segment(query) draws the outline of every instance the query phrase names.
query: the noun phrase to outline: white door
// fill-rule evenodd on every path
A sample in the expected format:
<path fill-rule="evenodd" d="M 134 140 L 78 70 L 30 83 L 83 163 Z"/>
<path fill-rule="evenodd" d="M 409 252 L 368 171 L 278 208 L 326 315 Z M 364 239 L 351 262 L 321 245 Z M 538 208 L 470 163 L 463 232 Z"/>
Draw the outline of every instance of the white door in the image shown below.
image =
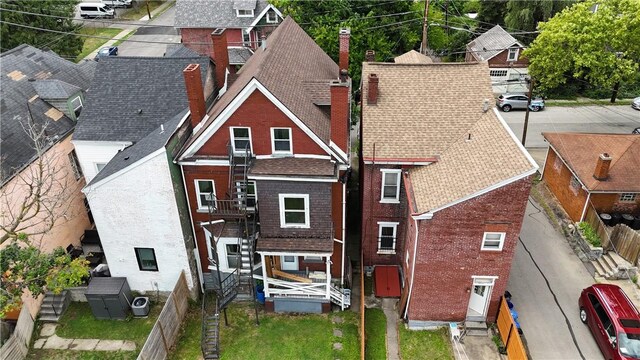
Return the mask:
<path fill-rule="evenodd" d="M 488 306 L 495 278 L 479 278 L 474 278 L 469 302 L 467 316 L 486 318 Z"/>
<path fill-rule="evenodd" d="M 282 270 L 287 270 L 298 271 L 299 269 L 298 260 L 298 256 L 292 256 L 281 256 L 281 266 Z"/>

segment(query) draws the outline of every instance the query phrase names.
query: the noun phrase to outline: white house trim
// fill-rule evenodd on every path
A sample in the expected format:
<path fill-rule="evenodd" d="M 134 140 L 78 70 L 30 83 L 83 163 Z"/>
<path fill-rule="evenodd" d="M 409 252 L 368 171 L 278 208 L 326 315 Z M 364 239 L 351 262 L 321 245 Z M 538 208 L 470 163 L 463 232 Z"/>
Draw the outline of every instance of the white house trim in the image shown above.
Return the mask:
<path fill-rule="evenodd" d="M 252 134 L 251 127 L 245 126 L 230 126 L 229 129 L 231 144 L 234 154 L 243 154 L 245 150 L 241 149 L 236 149 L 235 146 L 235 142 L 236 138 L 234 134 L 234 130 L 237 129 L 247 129 L 248 131 L 249 146 L 251 154 L 254 154 L 253 147 Z"/>
<path fill-rule="evenodd" d="M 194 186 L 197 203 L 198 207 L 197 208 L 198 211 L 208 211 L 208 205 L 205 205 L 201 204 L 200 196 L 202 195 L 206 195 L 207 194 L 200 193 L 199 182 L 201 181 L 206 182 L 204 181 L 211 182 L 213 195 L 214 207 L 216 207 L 217 201 L 217 195 L 216 191 L 215 182 L 213 179 L 207 179 L 197 178 L 199 179 L 194 179 Z"/>
<path fill-rule="evenodd" d="M 292 129 L 289 127 L 270 127 L 270 133 L 271 147 L 272 155 L 293 155 L 293 146 Z M 280 150 L 276 150 L 275 145 L 276 140 L 283 141 L 285 139 L 275 139 L 275 130 L 288 130 L 288 136 L 289 150 L 287 151 Z"/>
<path fill-rule="evenodd" d="M 280 226 L 282 228 L 310 228 L 310 201 L 309 194 L 303 194 L 289 193 L 287 194 L 279 194 L 279 204 Z M 304 214 L 305 220 L 304 224 L 287 224 L 285 217 L 285 198 L 294 198 L 303 199 L 304 209 Z M 296 212 L 300 212 L 297 209 Z"/>
<path fill-rule="evenodd" d="M 402 175 L 401 177 L 402 169 L 380 169 L 382 176 L 380 198 L 379 203 L 399 203 L 400 191 L 401 183 Z M 394 199 L 386 198 L 384 196 L 385 184 L 385 180 L 388 174 L 392 174 L 396 176 L 397 181 L 396 188 L 395 197 Z"/>
<path fill-rule="evenodd" d="M 255 19 L 247 29 L 247 31 L 251 31 L 257 24 L 267 12 L 269 9 L 273 9 L 278 16 L 279 16 L 281 21 L 284 18 L 282 14 L 277 8 L 270 4 L 255 18 Z"/>
<path fill-rule="evenodd" d="M 510 128 L 505 121 L 498 110 L 494 106 L 493 110 L 503 127 L 511 137 L 521 151 L 526 157 L 536 170 L 539 168 L 536 162 L 528 152 L 523 145 Z"/>
<path fill-rule="evenodd" d="M 333 254 L 330 252 L 320 252 L 314 253 L 306 252 L 302 252 L 288 251 L 290 252 L 282 251 L 255 251 L 258 253 L 264 256 L 284 256 L 282 255 L 291 256 L 291 255 L 298 256 L 302 256 L 325 257 L 330 256 Z"/>
<path fill-rule="evenodd" d="M 330 148 L 335 151 L 336 154 L 339 155 L 341 161 L 347 164 L 348 156 L 342 149 L 340 149 L 338 145 L 337 145 L 332 141 L 330 141 Z"/>
<path fill-rule="evenodd" d="M 285 181 L 309 182 L 337 182 L 339 178 L 305 178 L 297 177 L 275 176 L 263 176 L 249 175 L 248 178 L 250 180 L 262 180 Z"/>
<path fill-rule="evenodd" d="M 94 184 L 86 185 L 81 191 L 86 194 L 92 190 L 97 188 L 118 177 L 130 171 L 135 168 L 140 166 L 148 161 L 165 152 L 165 148 L 163 147 L 159 149 L 126 167 L 100 180 Z"/>
<path fill-rule="evenodd" d="M 230 166 L 229 160 L 213 160 L 201 159 L 197 159 L 194 161 L 177 161 L 177 163 L 181 165 L 212 166 Z"/>
<path fill-rule="evenodd" d="M 375 162 L 370 160 L 368 160 L 364 161 L 365 164 L 384 165 L 429 165 L 433 163 L 433 162 L 424 161 L 414 162 L 394 161 L 380 161 L 376 160 Z"/>
<path fill-rule="evenodd" d="M 327 155 L 305 154 L 292 154 L 294 155 L 288 157 L 300 158 L 319 159 L 327 160 L 331 160 L 332 158 L 331 157 Z M 272 154 L 268 155 L 256 155 L 255 158 L 258 159 L 275 159 L 282 158 L 282 156 L 275 156 Z"/>
<path fill-rule="evenodd" d="M 254 77 L 246 86 L 197 138 L 186 150 L 180 157 L 180 161 L 192 156 L 201 148 L 248 98 L 256 89 L 260 91 L 266 97 L 310 138 L 328 154 L 338 158 L 330 148 L 283 104 L 272 94 L 268 91 L 269 90 Z"/>

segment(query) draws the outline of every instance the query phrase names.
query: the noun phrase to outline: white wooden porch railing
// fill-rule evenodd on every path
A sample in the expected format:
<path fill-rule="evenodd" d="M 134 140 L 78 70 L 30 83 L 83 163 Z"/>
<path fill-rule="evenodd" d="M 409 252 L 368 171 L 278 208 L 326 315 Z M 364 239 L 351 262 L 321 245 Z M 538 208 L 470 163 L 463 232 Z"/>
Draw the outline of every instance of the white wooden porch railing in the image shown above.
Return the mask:
<path fill-rule="evenodd" d="M 323 283 L 305 283 L 285 281 L 267 277 L 267 282 L 265 283 L 267 286 L 266 292 L 271 296 L 292 296 L 322 298 L 327 298 L 327 285 Z"/>

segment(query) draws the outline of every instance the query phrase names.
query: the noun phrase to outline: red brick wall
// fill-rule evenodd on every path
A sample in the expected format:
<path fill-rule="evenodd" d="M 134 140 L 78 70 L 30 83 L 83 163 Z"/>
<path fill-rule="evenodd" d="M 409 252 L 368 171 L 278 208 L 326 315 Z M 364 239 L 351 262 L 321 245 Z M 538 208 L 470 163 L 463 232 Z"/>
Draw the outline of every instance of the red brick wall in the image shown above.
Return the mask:
<path fill-rule="evenodd" d="M 465 319 L 473 281 L 471 276 L 498 276 L 492 291 L 491 300 L 487 319 L 494 322 L 499 299 L 505 290 L 517 241 L 520 231 L 531 185 L 531 178 L 526 178 L 435 213 L 432 220 L 419 220 L 419 230 L 418 251 L 415 269 L 414 285 L 409 306 L 409 319 L 427 321 L 460 321 Z M 507 232 L 503 248 L 500 252 L 480 250 L 484 231 L 494 231 Z"/>
<path fill-rule="evenodd" d="M 513 62 L 514 61 L 507 61 L 508 57 L 508 50 L 509 49 L 505 50 L 488 61 L 489 67 L 506 67 L 523 68 L 527 67 L 529 63 L 527 58 L 523 57 L 523 49 L 520 49 L 518 56 L 517 61 Z"/>
<path fill-rule="evenodd" d="M 254 154 L 261 155 L 268 155 L 272 154 L 271 145 L 271 127 L 291 127 L 293 151 L 296 154 L 308 154 L 329 155 L 323 150 L 283 113 L 257 89 L 247 99 L 197 153 L 197 155 L 227 155 L 227 145 L 230 141 L 229 127 L 236 126 L 250 127 Z"/>
<path fill-rule="evenodd" d="M 626 213 L 640 215 L 640 195 L 636 195 L 636 202 L 620 202 L 620 193 L 616 193 L 614 194 L 592 194 L 590 200 L 591 202 L 598 211 L 598 212 L 613 213 L 611 212 Z"/>
<path fill-rule="evenodd" d="M 212 48 L 212 43 L 211 34 L 214 29 L 212 28 L 180 28 L 181 37 L 181 41 L 186 47 L 195 51 L 202 55 L 210 55 L 213 53 Z M 242 37 L 242 29 L 226 29 L 227 43 L 228 46 L 243 46 Z"/>
<path fill-rule="evenodd" d="M 543 179 L 551 191 L 556 197 L 572 220 L 576 222 L 580 220 L 587 197 L 587 192 L 582 190 L 581 186 L 577 189 L 571 187 L 571 180 L 573 176 L 570 170 L 566 166 L 558 157 L 554 150 L 551 147 L 548 152 L 543 175 Z"/>
<path fill-rule="evenodd" d="M 400 204 L 380 203 L 382 175 L 381 169 L 399 169 L 401 166 L 387 165 L 365 165 L 361 167 L 362 171 L 361 176 L 362 180 L 361 184 L 362 204 L 362 221 L 361 242 L 365 266 L 378 265 L 392 265 L 399 264 L 403 252 L 404 246 L 403 241 L 405 229 L 406 205 L 406 194 L 402 183 L 400 187 Z M 392 255 L 377 254 L 378 238 L 378 222 L 400 222 L 397 228 L 396 241 L 396 254 Z"/>

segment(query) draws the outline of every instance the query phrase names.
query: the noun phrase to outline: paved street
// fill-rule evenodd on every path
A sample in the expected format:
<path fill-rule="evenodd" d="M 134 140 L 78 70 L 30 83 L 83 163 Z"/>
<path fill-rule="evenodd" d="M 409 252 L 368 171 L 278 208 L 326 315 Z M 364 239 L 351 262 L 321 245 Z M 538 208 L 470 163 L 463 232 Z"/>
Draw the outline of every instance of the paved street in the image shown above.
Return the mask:
<path fill-rule="evenodd" d="M 581 132 L 608 133 L 629 133 L 636 127 L 640 127 L 640 112 L 627 105 L 621 106 L 591 106 L 569 107 L 549 107 L 542 111 L 536 113 L 532 112 L 530 114 L 526 145 L 527 148 L 548 147 L 543 140 L 541 133 L 547 131 L 564 132 L 568 131 Z M 508 113 L 500 112 L 500 113 L 519 139 L 521 138 L 525 114 L 525 111 L 514 111 Z"/>
<path fill-rule="evenodd" d="M 140 27 L 135 34 L 128 39 L 132 40 L 153 41 L 180 43 L 180 37 L 175 28 L 173 28 L 175 13 L 175 6 L 173 6 L 159 16 L 154 18 L 147 24 L 156 26 L 148 26 Z M 126 41 L 119 46 L 119 56 L 128 56 L 159 57 L 163 56 L 167 48 L 167 44 L 161 44 L 143 43 L 131 41 Z"/>
<path fill-rule="evenodd" d="M 542 359 L 602 359 L 601 353 L 587 326 L 580 322 L 577 301 L 582 289 L 592 284 L 594 280 L 569 246 L 565 239 L 552 226 L 546 216 L 529 203 L 521 234 L 522 243 L 518 244 L 507 289 L 512 293 L 514 303 L 533 360 Z M 567 325 L 567 320 L 573 333 L 573 337 Z"/>

